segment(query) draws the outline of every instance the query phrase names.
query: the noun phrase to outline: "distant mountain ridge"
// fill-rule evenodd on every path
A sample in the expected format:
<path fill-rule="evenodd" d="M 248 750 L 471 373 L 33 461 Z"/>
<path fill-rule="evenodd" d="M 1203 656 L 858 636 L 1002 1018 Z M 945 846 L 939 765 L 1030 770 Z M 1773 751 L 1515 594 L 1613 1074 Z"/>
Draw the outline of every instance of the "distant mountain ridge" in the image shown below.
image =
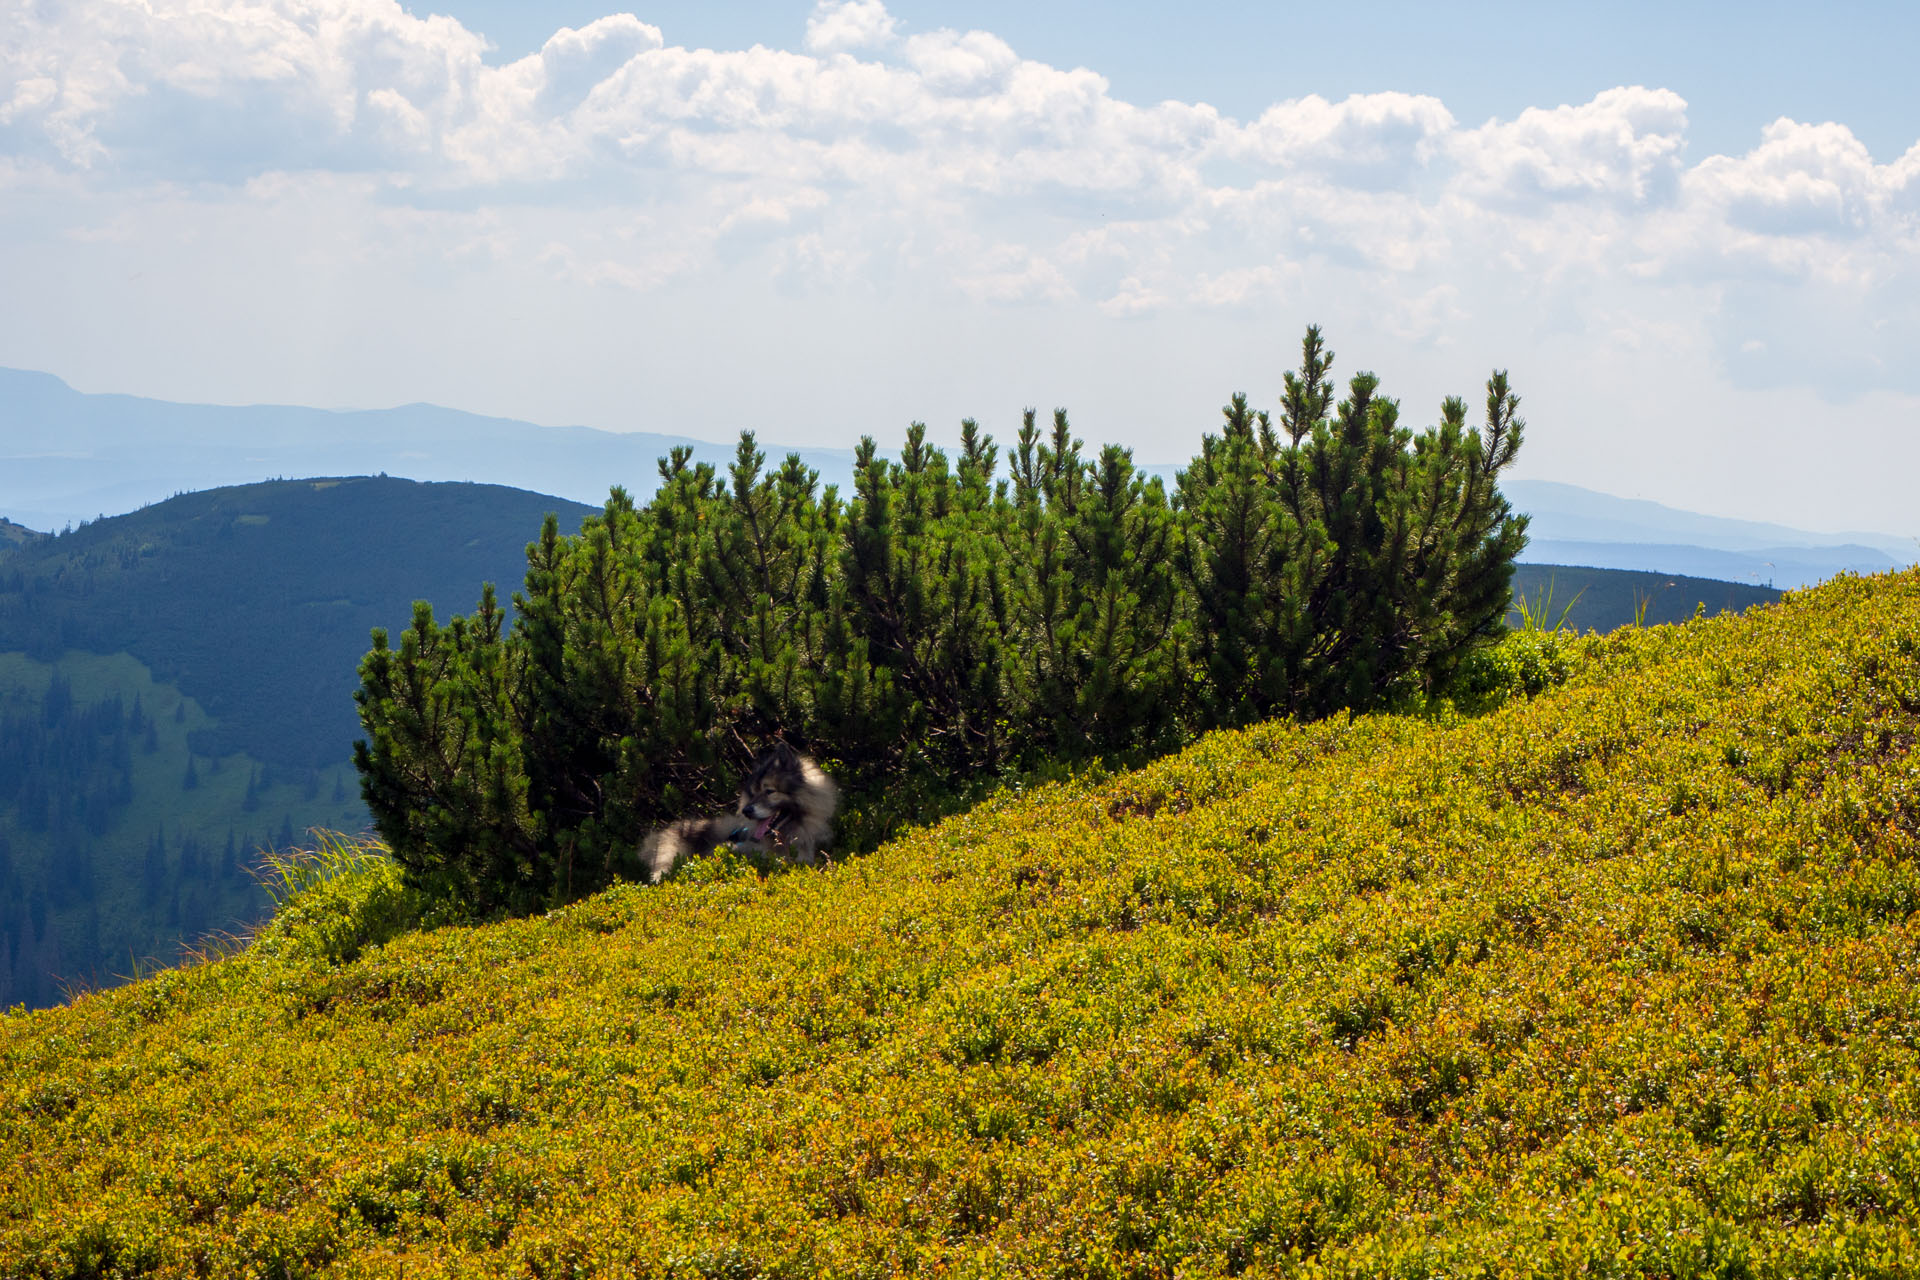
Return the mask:
<path fill-rule="evenodd" d="M 1842 572 L 1875 573 L 1906 566 L 1920 559 L 1920 540 L 1865 532 L 1818 533 L 1770 523 L 1729 519 L 1680 510 L 1649 501 L 1616 497 L 1558 482 L 1522 479 L 1503 482 L 1502 489 L 1516 508 L 1531 513 L 1530 544 L 1522 558 L 1526 562 L 1660 572 L 1782 588 L 1805 586 Z"/>
<path fill-rule="evenodd" d="M 1502 490 L 1520 509 L 1536 512 L 1534 534 L 1547 539 L 1594 542 L 1642 542 L 1690 545 L 1703 548 L 1746 552 L 1783 547 L 1869 548 L 1885 554 L 1915 556 L 1917 539 L 1858 531 L 1824 533 L 1802 530 L 1785 525 L 1705 515 L 1642 499 L 1617 497 L 1565 483 L 1536 479 L 1509 479 L 1502 482 Z"/>
<path fill-rule="evenodd" d="M 423 404 L 376 410 L 328 410 L 287 406 L 205 406 L 75 390 L 51 374 L 0 369 L 0 513 L 35 529 L 54 530 L 102 515 L 119 514 L 176 494 L 289 476 L 385 474 L 423 480 L 508 484 L 598 506 L 616 483 L 643 501 L 657 485 L 657 460 L 677 446 L 722 469 L 732 459 L 735 445 L 670 434 L 543 426 Z M 1877 572 L 1920 560 L 1920 539 L 1889 534 L 1810 532 L 1776 524 L 1713 517 L 1546 480 L 1512 480 L 1502 486 L 1516 507 L 1531 514 L 1533 543 L 1522 560 L 1724 579 L 1753 586 L 1797 587 L 1846 571 Z M 828 483 L 850 488 L 853 453 L 843 448 L 793 448 Z M 775 460 L 791 450 L 763 429 L 761 447 Z M 1143 465 L 1170 484 L 1184 462 Z"/>
<path fill-rule="evenodd" d="M 657 461 L 676 447 L 692 448 L 695 459 L 725 467 L 735 446 L 656 432 L 615 433 L 584 427 L 550 427 L 423 404 L 388 409 L 336 411 L 292 406 L 191 405 L 122 395 L 80 393 L 50 374 L 0 369 L 0 512 L 29 526 L 54 530 L 103 515 L 116 515 L 180 494 L 287 477 L 384 474 L 431 482 L 498 483 L 600 505 L 615 484 L 644 500 L 657 485 Z M 851 477 L 852 451 L 803 448 L 797 451 L 831 483 Z M 788 449 L 768 444 L 769 455 L 784 456 Z"/>
<path fill-rule="evenodd" d="M 1829 548 L 1774 547 L 1745 552 L 1662 543 L 1575 541 L 1535 537 L 1521 557 L 1522 563 L 1588 566 L 1601 569 L 1643 571 L 1656 564 L 1659 572 L 1767 587 L 1792 588 L 1810 585 L 1844 572 L 1874 574 L 1905 566 L 1888 555 L 1866 546 L 1846 545 Z"/>

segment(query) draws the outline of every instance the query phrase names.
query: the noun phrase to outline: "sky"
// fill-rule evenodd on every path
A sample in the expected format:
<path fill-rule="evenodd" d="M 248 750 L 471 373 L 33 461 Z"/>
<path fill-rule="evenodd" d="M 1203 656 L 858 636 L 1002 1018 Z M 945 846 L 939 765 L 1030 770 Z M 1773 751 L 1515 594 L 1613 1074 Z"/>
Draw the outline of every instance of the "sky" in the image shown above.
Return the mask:
<path fill-rule="evenodd" d="M 839 446 L 871 433 L 890 448 L 914 419 L 949 439 L 968 415 L 1005 439 L 1026 407 L 1066 406 L 1080 435 L 1165 463 L 1189 457 L 1233 391 L 1271 407 L 1307 323 L 1321 324 L 1341 375 L 1371 369 L 1418 426 L 1452 393 L 1476 402 L 1491 369 L 1509 370 L 1529 425 L 1517 472 L 1720 515 L 1920 535 L 1920 107 L 1905 58 L 1920 42 L 1920 5 L 1188 4 L 899 0 L 671 0 L 629 14 L 581 1 L 446 0 L 438 8 L 365 0 L 0 0 L 0 298 L 0 365 L 53 372 L 81 389 L 202 402 L 370 407 L 424 401 L 544 423 Z"/>

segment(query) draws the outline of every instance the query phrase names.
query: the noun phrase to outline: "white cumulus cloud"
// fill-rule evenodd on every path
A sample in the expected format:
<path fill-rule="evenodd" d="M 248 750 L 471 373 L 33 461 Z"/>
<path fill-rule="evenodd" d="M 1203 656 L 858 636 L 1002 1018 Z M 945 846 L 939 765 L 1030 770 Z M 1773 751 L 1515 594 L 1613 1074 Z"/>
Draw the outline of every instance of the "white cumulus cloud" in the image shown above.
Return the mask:
<path fill-rule="evenodd" d="M 896 23 L 880 0 L 820 0 L 808 20 L 805 39 L 806 48 L 811 52 L 824 54 L 882 48 L 895 37 Z"/>
<path fill-rule="evenodd" d="M 1597 201 L 1638 205 L 1670 197 L 1679 171 L 1687 121 L 1685 101 L 1672 91 L 1627 87 L 1605 90 L 1586 105 L 1527 109 L 1511 122 L 1496 121 L 1458 135 L 1452 148 L 1463 169 L 1462 189 L 1480 198 L 1522 207 L 1542 202 Z"/>

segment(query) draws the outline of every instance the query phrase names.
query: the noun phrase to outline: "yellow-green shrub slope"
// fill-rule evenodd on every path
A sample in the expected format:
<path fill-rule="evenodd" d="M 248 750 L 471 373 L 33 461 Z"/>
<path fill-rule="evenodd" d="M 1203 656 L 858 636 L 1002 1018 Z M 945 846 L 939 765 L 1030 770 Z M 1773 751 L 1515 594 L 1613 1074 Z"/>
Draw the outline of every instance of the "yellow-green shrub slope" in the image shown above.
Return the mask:
<path fill-rule="evenodd" d="M 1217 735 L 1167 762 L 1107 782 L 1006 798 L 824 873 L 767 878 L 713 863 L 666 889 L 625 888 L 544 919 L 415 934 L 334 965 L 283 929 L 242 955 L 0 1023 L 0 1274 L 173 1273 L 844 1275 L 877 1274 L 1197 1275 L 1322 1269 L 1339 1274 L 1915 1274 L 1920 1213 L 1920 867 L 1920 574 L 1838 582 L 1757 614 L 1581 642 L 1569 684 L 1532 702 L 1452 725 L 1394 717 Z"/>

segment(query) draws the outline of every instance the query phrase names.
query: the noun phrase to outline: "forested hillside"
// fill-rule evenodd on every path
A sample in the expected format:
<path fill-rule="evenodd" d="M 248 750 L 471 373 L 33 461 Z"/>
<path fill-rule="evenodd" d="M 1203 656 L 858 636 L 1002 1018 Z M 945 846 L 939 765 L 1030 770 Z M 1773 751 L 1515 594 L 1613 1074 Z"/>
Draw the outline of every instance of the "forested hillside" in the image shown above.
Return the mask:
<path fill-rule="evenodd" d="M 309 826 L 360 831 L 367 819 L 352 768 L 354 669 L 373 626 L 404 622 L 417 598 L 450 608 L 470 606 L 482 581 L 519 582 L 526 547 L 547 511 L 576 522 L 584 507 L 499 487 L 362 478 L 270 483 L 189 495 L 0 552 L 0 1005 L 55 1003 L 66 986 L 90 986 L 178 956 L 180 944 L 259 919 L 268 902 L 249 872 L 261 847 L 304 841 Z"/>
<path fill-rule="evenodd" d="M 1688 620 L 1700 609 L 1710 616 L 1777 601 L 1783 592 L 1769 587 L 1677 575 L 1570 565 L 1521 563 L 1515 567 L 1512 589 L 1515 602 L 1507 615 L 1510 626 L 1525 626 L 1528 612 L 1549 626 L 1606 633 L 1628 624 L 1654 625 Z"/>
<path fill-rule="evenodd" d="M 569 528 L 590 510 L 576 503 L 500 486 L 419 483 L 380 476 L 265 483 L 193 493 L 21 547 L 0 560 L 0 649 L 48 661 L 70 650 L 132 654 L 163 683 L 173 683 L 203 706 L 213 722 L 195 738 L 195 749 L 212 756 L 241 751 L 282 769 L 316 768 L 345 760 L 358 729 L 351 700 L 356 667 L 372 627 L 404 624 L 414 599 L 429 599 L 442 608 L 470 608 L 484 579 L 517 584 L 524 571 L 524 549 L 551 511 Z"/>
<path fill-rule="evenodd" d="M 659 889 L 627 885 L 547 917 L 398 934 L 392 864 L 345 859 L 244 953 L 0 1025 L 0 1274 L 745 1275 L 1908 1276 L 1920 1268 L 1920 573 L 1838 581 L 1749 614 L 1594 638 L 1512 637 L 1551 650 L 1559 685 L 1476 718 L 1376 715 L 1222 732 L 1141 771 L 1017 792 L 829 869 L 762 876 L 741 862 L 708 859 Z"/>

